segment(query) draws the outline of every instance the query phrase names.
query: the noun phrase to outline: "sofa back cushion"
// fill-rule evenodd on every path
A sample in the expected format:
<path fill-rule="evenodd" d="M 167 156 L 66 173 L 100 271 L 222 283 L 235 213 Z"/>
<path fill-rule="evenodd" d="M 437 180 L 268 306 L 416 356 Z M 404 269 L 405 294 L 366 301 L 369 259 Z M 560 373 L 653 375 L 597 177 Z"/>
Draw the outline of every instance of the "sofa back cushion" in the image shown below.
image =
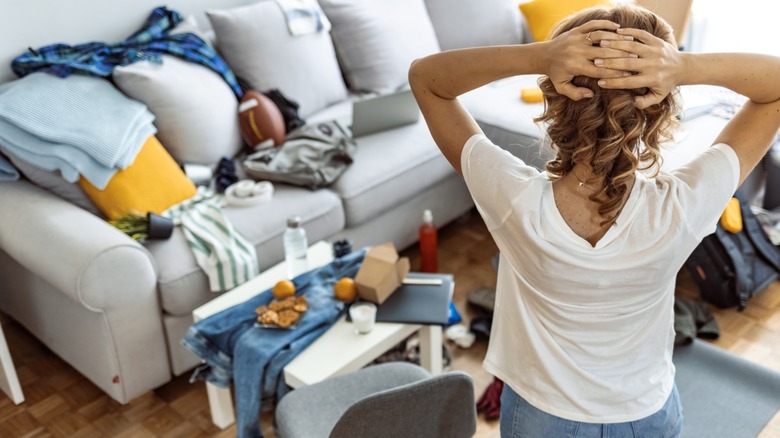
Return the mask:
<path fill-rule="evenodd" d="M 343 71 L 351 89 L 355 91 L 370 91 L 383 92 L 392 91 L 406 86 L 409 66 L 414 59 L 441 51 L 423 0 L 318 0 L 332 25 L 332 35 Z"/>
<path fill-rule="evenodd" d="M 157 137 L 177 162 L 215 165 L 222 156 L 234 156 L 243 146 L 237 117 L 238 99 L 229 86 L 220 75 L 206 67 L 196 63 L 186 61 L 164 54 L 162 65 L 144 61 L 116 68 L 113 75 L 115 84 L 128 96 L 145 104 L 156 117 Z"/>
<path fill-rule="evenodd" d="M 289 32 L 285 18 L 279 5 L 274 1 L 262 1 L 249 5 L 225 10 L 208 10 L 206 14 L 215 31 L 218 49 L 238 77 L 245 81 L 251 88 L 262 92 L 275 88 L 279 89 L 286 97 L 298 103 L 300 116 L 305 118 L 316 111 L 346 98 L 347 93 L 338 65 L 332 40 L 327 32 L 322 31 L 293 36 Z"/>
<path fill-rule="evenodd" d="M 442 50 L 447 50 L 470 47 L 511 44 L 518 44 L 523 42 L 522 21 L 516 0 L 424 0 L 437 37 Z"/>

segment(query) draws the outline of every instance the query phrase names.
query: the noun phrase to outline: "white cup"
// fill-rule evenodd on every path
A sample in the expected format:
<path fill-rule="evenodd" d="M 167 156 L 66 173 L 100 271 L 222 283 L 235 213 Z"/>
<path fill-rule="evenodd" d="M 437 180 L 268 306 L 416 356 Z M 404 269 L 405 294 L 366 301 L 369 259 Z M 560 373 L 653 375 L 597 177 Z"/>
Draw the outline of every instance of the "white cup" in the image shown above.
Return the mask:
<path fill-rule="evenodd" d="M 367 302 L 361 302 L 352 305 L 349 310 L 350 316 L 355 332 L 359 334 L 366 334 L 372 331 L 374 327 L 376 319 L 376 307 L 373 303 Z"/>

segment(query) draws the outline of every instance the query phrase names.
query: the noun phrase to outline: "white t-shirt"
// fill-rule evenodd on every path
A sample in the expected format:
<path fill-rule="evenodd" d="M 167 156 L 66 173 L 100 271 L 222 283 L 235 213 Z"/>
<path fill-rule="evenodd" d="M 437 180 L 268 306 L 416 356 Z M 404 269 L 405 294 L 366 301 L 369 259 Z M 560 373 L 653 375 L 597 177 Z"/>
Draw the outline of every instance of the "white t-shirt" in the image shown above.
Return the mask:
<path fill-rule="evenodd" d="M 727 144 L 714 145 L 683 167 L 650 180 L 638 173 L 630 195 L 615 223 L 594 247 L 571 230 L 555 206 L 552 185 L 545 173 L 536 170 L 479 134 L 466 141 L 461 158 L 463 176 L 477 207 L 500 251 L 495 310 L 490 342 L 484 366 L 487 371 L 501 379 L 530 404 L 550 414 L 575 421 L 606 423 L 634 421 L 652 414 L 662 407 L 673 388 L 675 368 L 672 362 L 675 275 L 701 239 L 715 230 L 716 222 L 738 185 L 739 167 L 737 155 Z"/>

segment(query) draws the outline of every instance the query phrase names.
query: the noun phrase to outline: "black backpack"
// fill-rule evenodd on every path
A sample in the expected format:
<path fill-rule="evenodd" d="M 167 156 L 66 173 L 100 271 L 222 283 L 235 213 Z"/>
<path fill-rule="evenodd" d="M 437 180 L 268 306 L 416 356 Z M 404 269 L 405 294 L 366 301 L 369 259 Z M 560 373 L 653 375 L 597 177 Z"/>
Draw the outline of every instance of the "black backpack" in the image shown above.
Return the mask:
<path fill-rule="evenodd" d="M 719 222 L 715 233 L 705 237 L 684 263 L 699 288 L 702 299 L 721 308 L 737 307 L 741 311 L 753 295 L 761 291 L 778 278 L 780 271 L 780 249 L 771 243 L 761 224 L 751 210 L 748 201 L 739 200 L 743 226 L 741 231 L 734 233 L 727 231 Z"/>

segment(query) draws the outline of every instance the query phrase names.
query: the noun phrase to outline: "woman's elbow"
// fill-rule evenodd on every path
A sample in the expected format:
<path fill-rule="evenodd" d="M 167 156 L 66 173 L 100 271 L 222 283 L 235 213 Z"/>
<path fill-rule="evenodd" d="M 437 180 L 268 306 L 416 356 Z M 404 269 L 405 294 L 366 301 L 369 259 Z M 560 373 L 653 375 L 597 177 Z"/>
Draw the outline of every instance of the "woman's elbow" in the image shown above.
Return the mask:
<path fill-rule="evenodd" d="M 412 61 L 409 68 L 408 73 L 408 81 L 410 85 L 413 89 L 420 86 L 423 82 L 422 65 L 422 58 L 419 58 Z"/>

